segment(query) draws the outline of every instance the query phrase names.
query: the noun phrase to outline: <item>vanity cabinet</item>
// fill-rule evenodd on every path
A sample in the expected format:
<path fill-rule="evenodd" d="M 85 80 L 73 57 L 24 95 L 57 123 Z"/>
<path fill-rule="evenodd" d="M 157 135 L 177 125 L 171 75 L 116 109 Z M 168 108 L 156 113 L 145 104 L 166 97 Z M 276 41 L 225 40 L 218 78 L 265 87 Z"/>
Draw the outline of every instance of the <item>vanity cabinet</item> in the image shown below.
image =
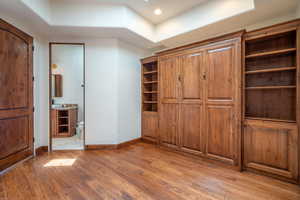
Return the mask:
<path fill-rule="evenodd" d="M 76 108 L 70 108 L 66 109 L 52 109 L 51 111 L 51 115 L 52 137 L 54 138 L 71 137 L 75 135 L 76 134 L 77 114 L 78 109 Z"/>

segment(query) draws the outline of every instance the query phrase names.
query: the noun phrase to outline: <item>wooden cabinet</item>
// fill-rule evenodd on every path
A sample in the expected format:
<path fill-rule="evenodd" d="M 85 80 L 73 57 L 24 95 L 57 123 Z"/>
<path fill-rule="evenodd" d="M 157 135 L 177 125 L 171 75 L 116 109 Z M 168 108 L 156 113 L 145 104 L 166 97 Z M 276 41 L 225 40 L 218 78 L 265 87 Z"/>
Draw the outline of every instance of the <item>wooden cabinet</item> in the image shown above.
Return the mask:
<path fill-rule="evenodd" d="M 142 64 L 141 76 L 142 88 L 142 94 L 141 98 L 142 102 L 142 139 L 152 142 L 157 143 L 158 137 L 158 98 L 159 94 L 158 87 L 159 83 L 158 81 L 158 77 L 157 56 L 146 58 L 141 60 Z"/>
<path fill-rule="evenodd" d="M 197 154 L 202 154 L 204 151 L 204 147 L 203 143 L 204 139 L 204 120 L 203 122 L 204 116 L 203 110 L 204 108 L 204 103 L 203 99 L 204 95 L 204 84 L 203 75 L 205 67 L 204 66 L 204 54 L 201 50 L 200 52 L 191 53 L 186 55 L 180 56 L 179 63 L 180 63 L 179 98 L 180 103 L 179 130 L 180 143 L 179 143 L 181 150 L 192 153 Z"/>
<path fill-rule="evenodd" d="M 298 178 L 298 129 L 295 123 L 278 122 L 255 120 L 245 120 L 244 137 L 244 166 L 249 169 L 255 170 L 283 177 L 294 180 Z"/>
<path fill-rule="evenodd" d="M 300 182 L 299 135 L 300 111 L 300 89 L 299 85 L 300 81 L 300 20 L 293 21 L 249 32 L 238 32 L 213 39 L 159 52 L 156 57 L 154 71 L 159 72 L 153 77 L 142 79 L 151 82 L 151 86 L 144 87 L 144 91 L 157 91 L 157 95 L 148 97 L 144 95 L 144 99 L 152 99 L 152 106 L 144 106 L 144 111 L 154 111 L 155 115 L 143 115 L 143 136 L 154 138 L 158 144 L 182 151 L 227 163 L 237 169 L 252 171 L 292 182 Z M 147 67 L 142 67 L 148 72 Z"/>
<path fill-rule="evenodd" d="M 230 42 L 225 44 L 216 45 L 206 50 L 206 62 L 205 77 L 206 81 L 205 94 L 206 92 L 205 101 L 206 123 L 207 126 L 206 131 L 206 151 L 208 157 L 213 158 L 227 162 L 233 165 L 239 165 L 240 160 L 239 155 L 240 147 L 239 149 L 241 131 L 240 127 L 241 113 L 241 95 L 240 91 L 241 85 L 241 54 L 237 53 L 240 51 L 240 41 L 234 43 Z"/>
<path fill-rule="evenodd" d="M 300 75 L 299 68 L 300 28 L 299 30 L 300 20 L 278 25 L 259 30 L 246 33 L 244 41 L 245 42 L 244 61 L 244 80 L 245 78 L 244 95 L 245 102 L 244 109 L 244 147 L 243 151 L 244 157 L 244 169 L 253 171 L 293 182 L 299 181 L 299 95 L 299 87 Z"/>
<path fill-rule="evenodd" d="M 220 41 L 181 52 L 159 56 L 160 98 L 159 105 L 160 109 L 159 116 L 159 132 L 160 144 L 170 146 L 177 149 L 228 163 L 238 168 L 241 168 L 241 106 L 241 35 L 237 36 L 233 36 L 229 41 Z"/>
<path fill-rule="evenodd" d="M 71 108 L 69 109 L 62 109 L 64 110 L 56 109 L 52 109 L 51 112 L 51 123 L 52 129 L 51 127 L 52 132 L 52 136 L 53 138 L 64 137 L 71 137 L 75 135 L 76 134 L 77 116 L 78 109 L 76 108 Z"/>

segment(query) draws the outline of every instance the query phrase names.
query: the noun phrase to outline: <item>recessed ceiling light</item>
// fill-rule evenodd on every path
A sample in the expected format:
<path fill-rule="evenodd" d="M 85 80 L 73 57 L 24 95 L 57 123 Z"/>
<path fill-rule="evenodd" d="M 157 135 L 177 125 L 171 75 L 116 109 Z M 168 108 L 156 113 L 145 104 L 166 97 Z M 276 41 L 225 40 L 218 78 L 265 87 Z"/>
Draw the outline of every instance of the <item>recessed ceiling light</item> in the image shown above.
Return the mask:
<path fill-rule="evenodd" d="M 159 8 L 158 8 L 154 10 L 154 14 L 157 15 L 161 15 L 162 14 L 162 10 Z"/>

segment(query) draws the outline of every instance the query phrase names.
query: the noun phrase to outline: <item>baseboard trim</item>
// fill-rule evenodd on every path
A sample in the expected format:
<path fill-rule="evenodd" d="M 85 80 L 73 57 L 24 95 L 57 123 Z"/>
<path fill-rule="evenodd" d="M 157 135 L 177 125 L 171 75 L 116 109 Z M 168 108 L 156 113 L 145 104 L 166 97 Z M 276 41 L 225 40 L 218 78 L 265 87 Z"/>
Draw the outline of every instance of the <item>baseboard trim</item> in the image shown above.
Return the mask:
<path fill-rule="evenodd" d="M 140 142 L 142 141 L 141 138 L 136 138 L 138 139 L 135 139 L 125 142 L 118 144 L 98 144 L 100 145 L 96 144 L 88 145 L 85 146 L 85 150 L 110 150 L 123 148 Z"/>
<path fill-rule="evenodd" d="M 125 142 L 118 144 L 117 147 L 118 149 L 126 147 L 140 142 L 142 141 L 141 138 L 136 138 L 138 139 L 135 139 Z"/>
<path fill-rule="evenodd" d="M 35 149 L 35 155 L 38 156 L 46 152 L 48 152 L 48 146 L 41 146 Z"/>
<path fill-rule="evenodd" d="M 117 144 L 98 144 L 100 145 L 96 144 L 92 144 L 94 145 L 85 145 L 85 150 L 108 150 L 117 149 Z"/>

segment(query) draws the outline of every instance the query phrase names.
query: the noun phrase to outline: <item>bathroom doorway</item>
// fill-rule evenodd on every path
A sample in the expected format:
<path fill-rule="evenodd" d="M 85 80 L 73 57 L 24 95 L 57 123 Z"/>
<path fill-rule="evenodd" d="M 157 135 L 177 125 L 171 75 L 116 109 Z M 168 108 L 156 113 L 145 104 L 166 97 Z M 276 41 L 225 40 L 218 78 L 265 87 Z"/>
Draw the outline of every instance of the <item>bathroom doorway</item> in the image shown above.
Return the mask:
<path fill-rule="evenodd" d="M 50 62 L 49 75 L 49 92 L 50 118 L 49 149 L 50 151 L 55 150 L 84 150 L 85 146 L 85 45 L 82 43 L 49 43 L 49 50 L 50 54 L 49 58 Z"/>

